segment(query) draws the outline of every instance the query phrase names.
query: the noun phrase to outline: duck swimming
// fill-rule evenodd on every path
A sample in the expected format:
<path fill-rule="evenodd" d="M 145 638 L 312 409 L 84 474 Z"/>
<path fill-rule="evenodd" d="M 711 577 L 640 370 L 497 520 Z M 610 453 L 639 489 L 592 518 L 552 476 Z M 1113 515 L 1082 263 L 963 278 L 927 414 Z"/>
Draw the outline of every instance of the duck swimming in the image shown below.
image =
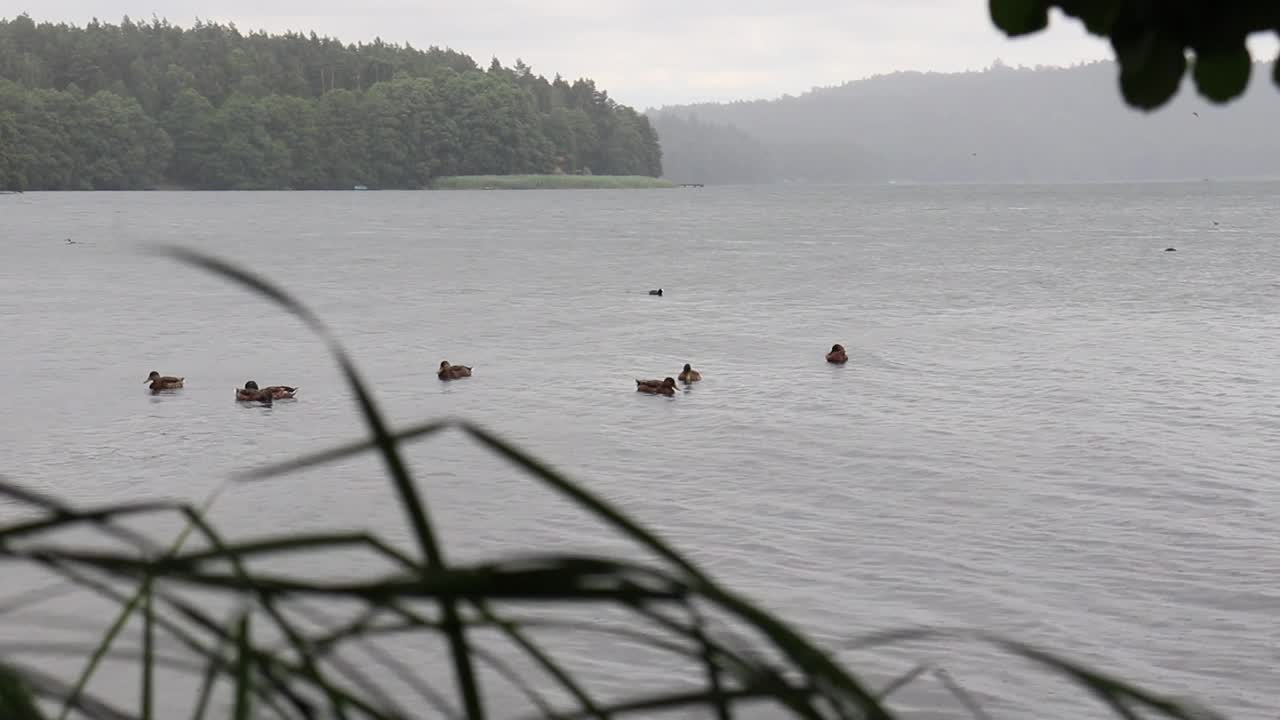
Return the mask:
<path fill-rule="evenodd" d="M 681 382 L 688 383 L 699 381 L 702 379 L 701 373 L 692 369 L 690 364 L 686 363 L 678 377 Z"/>
<path fill-rule="evenodd" d="M 147 380 L 143 383 L 150 383 L 150 390 L 155 391 L 184 388 L 184 377 L 162 376 L 154 370 L 149 373 Z"/>
<path fill-rule="evenodd" d="M 661 288 L 654 290 L 650 290 L 648 294 L 652 296 L 663 296 L 663 290 Z"/>
<path fill-rule="evenodd" d="M 676 381 L 669 376 L 662 380 L 636 380 L 637 388 L 637 392 L 670 396 L 674 395 L 676 387 Z"/>
<path fill-rule="evenodd" d="M 236 388 L 236 402 L 257 402 L 267 406 L 272 406 L 274 399 L 273 394 L 266 389 L 259 389 L 254 381 L 249 381 L 244 388 Z"/>
<path fill-rule="evenodd" d="M 264 397 L 268 400 L 293 399 L 297 391 L 297 387 L 285 386 L 270 386 L 260 389 L 255 381 L 250 380 L 246 382 L 243 388 L 236 388 L 236 399 L 240 401 L 262 401 Z"/>
<path fill-rule="evenodd" d="M 472 368 L 467 366 L 457 365 L 452 365 L 447 361 L 442 361 L 439 367 L 438 374 L 439 379 L 444 380 L 449 380 L 470 377 L 472 374 Z"/>
<path fill-rule="evenodd" d="M 845 349 L 839 344 L 834 344 L 830 352 L 826 354 L 826 362 L 834 364 L 843 364 L 847 362 L 848 358 Z"/>

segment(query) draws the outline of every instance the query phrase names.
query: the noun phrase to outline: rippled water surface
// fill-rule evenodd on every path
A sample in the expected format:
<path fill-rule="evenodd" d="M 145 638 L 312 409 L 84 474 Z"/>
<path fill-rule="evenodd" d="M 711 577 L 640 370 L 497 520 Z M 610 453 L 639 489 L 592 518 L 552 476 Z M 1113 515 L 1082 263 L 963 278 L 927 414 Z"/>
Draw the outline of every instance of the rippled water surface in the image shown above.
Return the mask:
<path fill-rule="evenodd" d="M 0 473 L 81 504 L 152 496 L 200 500 L 232 472 L 359 437 L 353 401 L 322 344 L 294 319 L 236 286 L 138 250 L 149 243 L 178 243 L 254 266 L 312 305 L 346 343 L 397 424 L 449 415 L 477 419 L 587 483 L 684 549 L 725 582 L 798 623 L 825 644 L 877 629 L 924 624 L 1003 631 L 1178 695 L 1194 695 L 1237 718 L 1274 718 L 1280 647 L 1280 255 L 1275 198 L 1280 185 L 1202 183 L 1049 187 L 786 187 L 614 192 L 30 194 L 0 198 L 0 364 L 8 379 L 0 432 Z M 625 543 L 455 433 L 414 446 L 411 454 L 455 559 L 534 549 L 620 552 Z M 367 525 L 404 539 L 403 519 L 375 462 L 361 459 L 226 492 L 211 515 L 228 534 Z M 940 661 L 998 717 L 1079 718 L 1105 714 L 1081 694 L 978 643 L 958 642 L 841 656 L 872 678 L 886 679 L 916 659 Z M 299 401 L 266 408 L 237 406 L 231 390 L 246 380 L 300 386 Z M 672 376 L 689 361 L 706 379 L 672 400 L 635 394 L 633 378 Z M 649 671 L 584 642 L 567 649 L 598 670 L 639 683 Z M 925 688 L 902 702 L 913 717 L 957 717 Z M 186 390 L 154 398 L 142 385 L 148 371 L 186 376 Z M 473 379 L 443 385 L 433 371 L 442 359 L 475 367 Z M 850 349 L 851 363 L 834 369 L 821 356 L 836 341 Z M 15 636 L 38 639 L 32 619 Z M 321 571 L 356 574 L 339 561 Z"/>

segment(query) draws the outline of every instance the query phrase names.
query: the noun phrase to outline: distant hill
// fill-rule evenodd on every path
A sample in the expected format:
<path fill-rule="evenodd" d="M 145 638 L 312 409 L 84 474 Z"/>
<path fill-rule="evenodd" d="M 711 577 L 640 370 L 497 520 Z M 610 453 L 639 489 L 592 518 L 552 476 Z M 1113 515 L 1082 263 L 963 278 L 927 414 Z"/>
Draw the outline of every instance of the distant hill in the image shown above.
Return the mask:
<path fill-rule="evenodd" d="M 998 62 L 984 72 L 944 73 L 899 72 L 767 101 L 669 106 L 647 112 L 664 149 L 665 176 L 677 182 L 740 183 L 789 181 L 1056 182 L 1280 176 L 1280 95 L 1270 82 L 1271 64 L 1257 64 L 1247 96 L 1226 106 L 1212 106 L 1197 96 L 1190 83 L 1164 108 L 1148 115 L 1127 107 L 1117 91 L 1115 63 L 1097 62 L 1066 68 L 1011 68 Z"/>

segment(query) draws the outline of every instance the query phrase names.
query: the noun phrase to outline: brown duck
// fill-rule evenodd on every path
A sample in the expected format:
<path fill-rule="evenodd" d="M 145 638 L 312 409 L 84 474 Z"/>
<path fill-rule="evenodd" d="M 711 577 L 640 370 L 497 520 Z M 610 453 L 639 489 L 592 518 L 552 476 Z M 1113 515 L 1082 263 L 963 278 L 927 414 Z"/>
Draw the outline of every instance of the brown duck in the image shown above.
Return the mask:
<path fill-rule="evenodd" d="M 457 365 L 452 365 L 447 361 L 442 361 L 437 374 L 440 380 L 449 380 L 470 377 L 472 374 L 472 368 L 467 366 Z"/>
<path fill-rule="evenodd" d="M 150 389 L 154 391 L 183 388 L 185 377 L 163 376 L 153 369 L 144 383 L 150 383 Z"/>
<path fill-rule="evenodd" d="M 834 344 L 830 352 L 826 354 L 826 362 L 834 364 L 843 364 L 848 361 L 848 357 L 844 348 L 839 344 Z"/>
<path fill-rule="evenodd" d="M 674 395 L 676 388 L 676 382 L 672 377 L 668 377 L 662 380 L 636 380 L 637 388 L 637 392 L 670 396 Z"/>
<path fill-rule="evenodd" d="M 293 399 L 297 391 L 297 387 L 285 386 L 270 386 L 260 389 L 255 381 L 250 380 L 246 382 L 243 388 L 236 388 L 236 399 L 240 401 L 261 401 L 265 397 L 272 400 Z"/>
<path fill-rule="evenodd" d="M 700 372 L 693 370 L 690 364 L 686 363 L 678 377 L 681 382 L 688 383 L 696 382 L 701 380 L 702 376 Z"/>

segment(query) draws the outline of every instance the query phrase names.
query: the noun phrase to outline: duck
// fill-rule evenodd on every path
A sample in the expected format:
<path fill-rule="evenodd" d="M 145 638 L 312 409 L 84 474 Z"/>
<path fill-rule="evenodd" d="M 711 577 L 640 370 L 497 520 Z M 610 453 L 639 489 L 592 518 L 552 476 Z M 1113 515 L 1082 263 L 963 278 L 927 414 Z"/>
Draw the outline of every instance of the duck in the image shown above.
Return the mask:
<path fill-rule="evenodd" d="M 256 387 L 256 383 L 249 382 L 245 388 L 237 388 L 236 393 L 236 398 L 237 402 L 257 402 L 270 407 L 274 401 L 273 394 L 266 389 L 260 389 Z M 248 387 L 252 384 L 255 387 Z"/>
<path fill-rule="evenodd" d="M 674 395 L 676 387 L 676 381 L 669 376 L 662 380 L 636 380 L 637 388 L 637 392 L 670 396 Z"/>
<path fill-rule="evenodd" d="M 150 383 L 150 389 L 154 391 L 183 388 L 185 377 L 163 376 L 157 371 L 152 370 L 144 383 Z"/>
<path fill-rule="evenodd" d="M 834 344 L 830 352 L 826 354 L 826 362 L 834 364 L 843 364 L 848 361 L 848 357 L 844 348 L 839 344 Z"/>
<path fill-rule="evenodd" d="M 702 376 L 700 372 L 693 370 L 690 364 L 686 363 L 678 377 L 681 382 L 688 383 L 696 382 L 701 380 Z"/>
<path fill-rule="evenodd" d="M 650 290 L 648 294 L 652 296 L 663 296 L 663 290 L 661 288 L 654 290 Z"/>
<path fill-rule="evenodd" d="M 265 395 L 268 400 L 293 399 L 297 391 L 297 387 L 285 386 L 270 386 L 260 389 L 255 381 L 250 380 L 246 382 L 243 388 L 237 388 L 236 393 L 237 400 L 244 401 L 261 401 Z"/>
<path fill-rule="evenodd" d="M 439 379 L 444 380 L 450 380 L 472 376 L 472 368 L 467 366 L 457 365 L 452 365 L 447 361 L 441 361 L 438 372 Z"/>

